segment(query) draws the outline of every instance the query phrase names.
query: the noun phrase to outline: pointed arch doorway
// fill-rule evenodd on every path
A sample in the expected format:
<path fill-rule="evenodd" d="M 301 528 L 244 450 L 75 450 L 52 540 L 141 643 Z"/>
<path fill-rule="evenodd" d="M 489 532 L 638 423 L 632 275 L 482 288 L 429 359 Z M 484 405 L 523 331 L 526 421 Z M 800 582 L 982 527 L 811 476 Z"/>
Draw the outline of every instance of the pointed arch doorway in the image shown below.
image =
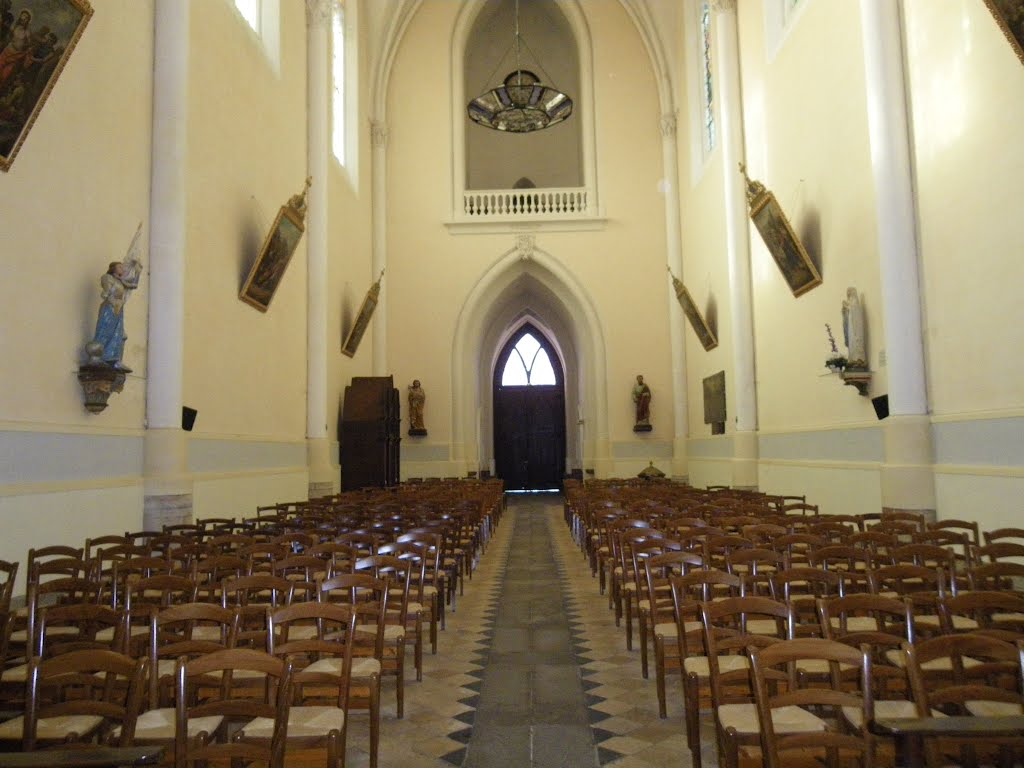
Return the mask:
<path fill-rule="evenodd" d="M 525 323 L 506 343 L 497 359 L 493 383 L 495 468 L 497 476 L 504 480 L 506 490 L 532 490 L 560 488 L 565 469 L 566 437 L 564 374 L 559 357 L 550 341 L 533 324 Z"/>

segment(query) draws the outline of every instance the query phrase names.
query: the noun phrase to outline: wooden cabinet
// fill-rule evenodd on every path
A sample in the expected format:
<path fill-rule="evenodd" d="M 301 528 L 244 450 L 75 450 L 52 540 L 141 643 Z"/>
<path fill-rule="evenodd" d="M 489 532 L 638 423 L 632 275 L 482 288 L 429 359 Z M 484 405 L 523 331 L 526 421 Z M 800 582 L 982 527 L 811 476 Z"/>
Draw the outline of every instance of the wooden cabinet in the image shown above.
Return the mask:
<path fill-rule="evenodd" d="M 351 384 L 345 388 L 344 402 L 339 427 L 341 477 L 342 490 L 397 485 L 399 481 L 400 409 L 399 391 L 393 386 L 392 376 L 382 377 L 354 377 Z"/>

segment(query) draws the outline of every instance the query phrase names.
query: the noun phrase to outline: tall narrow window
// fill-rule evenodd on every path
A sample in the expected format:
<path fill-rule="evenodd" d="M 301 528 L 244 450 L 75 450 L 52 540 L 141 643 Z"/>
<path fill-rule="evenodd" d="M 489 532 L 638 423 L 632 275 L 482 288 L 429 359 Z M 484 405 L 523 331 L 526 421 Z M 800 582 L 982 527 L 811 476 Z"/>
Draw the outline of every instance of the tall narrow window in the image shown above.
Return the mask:
<path fill-rule="evenodd" d="M 332 16 L 332 82 L 333 86 L 332 103 L 332 146 L 333 154 L 341 165 L 346 165 L 346 146 L 347 142 L 346 129 L 346 61 L 345 9 L 343 4 L 337 3 Z"/>
<path fill-rule="evenodd" d="M 517 386 L 556 385 L 557 379 L 548 352 L 531 333 L 525 332 L 508 355 L 501 377 L 501 386 Z"/>
<path fill-rule="evenodd" d="M 712 53 L 711 36 L 711 12 L 710 3 L 706 0 L 700 4 L 701 55 L 701 88 L 703 112 L 703 140 L 705 155 L 714 150 L 716 137 L 714 109 L 714 93 L 711 60 Z"/>
<path fill-rule="evenodd" d="M 261 4 L 261 0 L 234 0 L 235 6 L 245 20 L 257 35 L 261 35 L 262 31 L 261 16 L 262 18 Z"/>

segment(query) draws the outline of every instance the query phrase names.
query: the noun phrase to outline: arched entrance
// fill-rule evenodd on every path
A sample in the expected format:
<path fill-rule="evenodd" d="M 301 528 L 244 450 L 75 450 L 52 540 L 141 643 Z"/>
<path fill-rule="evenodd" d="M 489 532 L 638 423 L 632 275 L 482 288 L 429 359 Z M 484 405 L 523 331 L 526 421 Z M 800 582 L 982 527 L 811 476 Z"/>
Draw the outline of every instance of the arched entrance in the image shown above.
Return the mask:
<path fill-rule="evenodd" d="M 566 436 L 564 376 L 559 359 L 551 342 L 532 323 L 526 323 L 508 340 L 497 359 L 493 381 L 495 470 L 498 477 L 503 478 L 506 490 L 530 490 L 559 488 L 565 472 Z"/>

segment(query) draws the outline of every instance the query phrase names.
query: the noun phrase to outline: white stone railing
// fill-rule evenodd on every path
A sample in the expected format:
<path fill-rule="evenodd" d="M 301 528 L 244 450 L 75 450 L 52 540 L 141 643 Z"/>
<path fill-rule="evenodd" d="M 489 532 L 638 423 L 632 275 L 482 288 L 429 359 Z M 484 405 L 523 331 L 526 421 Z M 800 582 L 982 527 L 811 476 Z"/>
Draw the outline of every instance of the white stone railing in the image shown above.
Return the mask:
<path fill-rule="evenodd" d="M 549 218 L 582 217 L 588 214 L 588 191 L 584 188 L 536 188 L 516 190 L 468 190 L 463 192 L 463 207 L 460 216 L 470 219 Z"/>

